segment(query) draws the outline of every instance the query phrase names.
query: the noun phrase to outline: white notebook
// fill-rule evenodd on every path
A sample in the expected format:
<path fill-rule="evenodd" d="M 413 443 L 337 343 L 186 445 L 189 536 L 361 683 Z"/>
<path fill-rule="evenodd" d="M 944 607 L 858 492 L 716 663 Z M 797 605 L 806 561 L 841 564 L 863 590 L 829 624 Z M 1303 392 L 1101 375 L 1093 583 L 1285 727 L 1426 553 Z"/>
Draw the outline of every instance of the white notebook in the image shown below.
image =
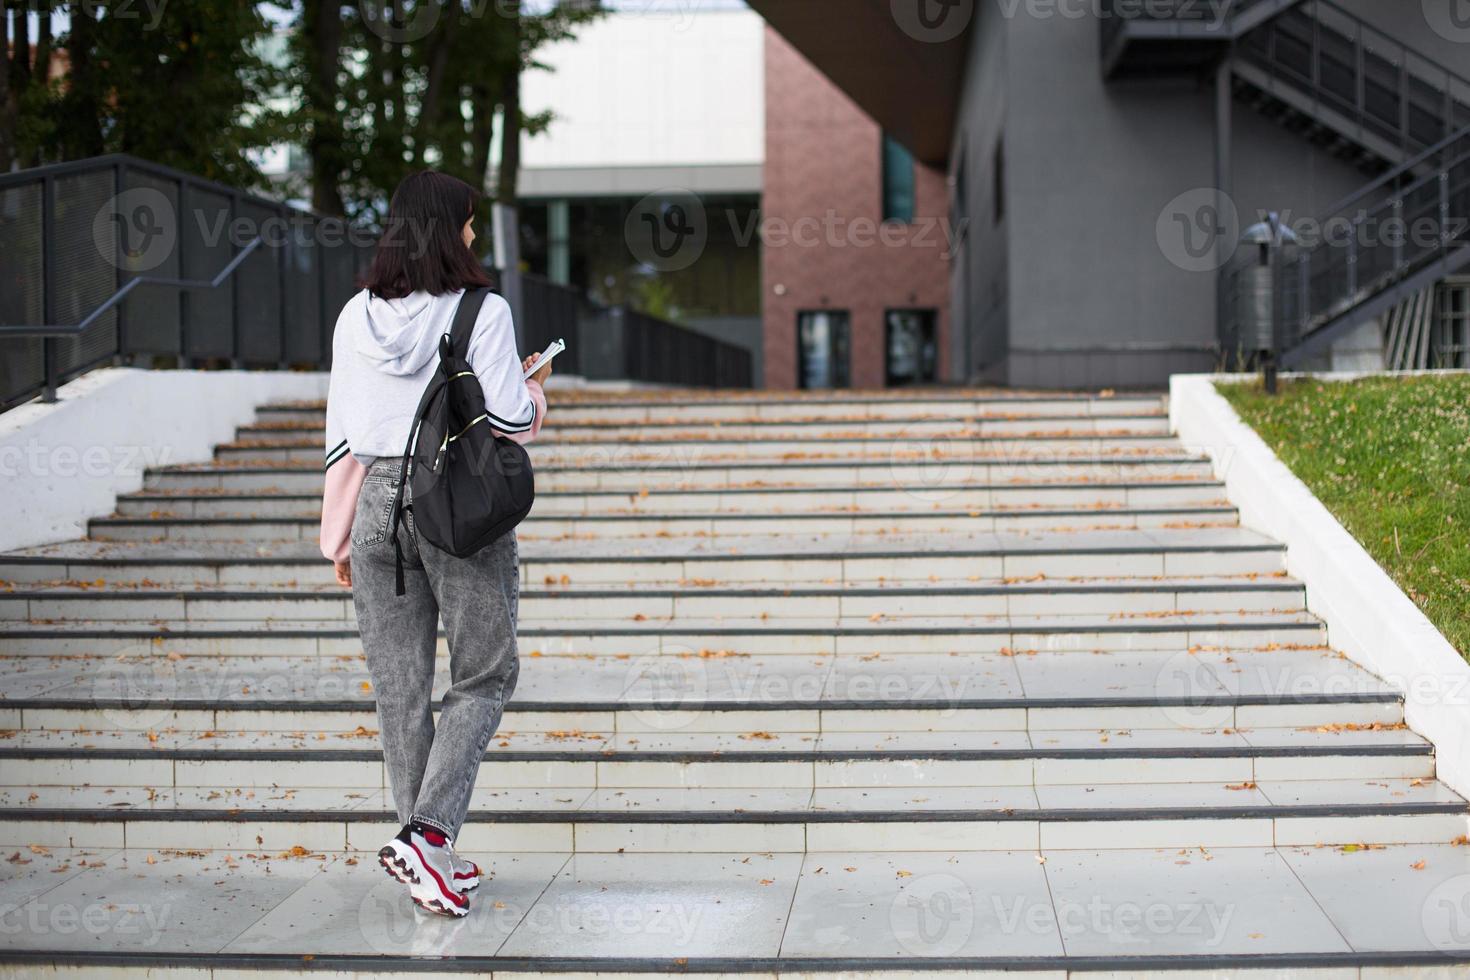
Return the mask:
<path fill-rule="evenodd" d="M 547 349 L 540 354 L 529 368 L 524 371 L 523 378 L 528 379 L 558 354 L 566 349 L 566 345 L 563 339 L 557 339 L 549 345 Z"/>

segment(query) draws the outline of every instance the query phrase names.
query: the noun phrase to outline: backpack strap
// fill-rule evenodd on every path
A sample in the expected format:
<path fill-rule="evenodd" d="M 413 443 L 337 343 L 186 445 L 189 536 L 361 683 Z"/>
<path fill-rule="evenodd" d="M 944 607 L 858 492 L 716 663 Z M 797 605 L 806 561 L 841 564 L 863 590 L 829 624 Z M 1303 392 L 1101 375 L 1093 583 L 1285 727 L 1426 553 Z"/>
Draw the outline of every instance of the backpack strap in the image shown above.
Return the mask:
<path fill-rule="evenodd" d="M 433 398 L 448 381 L 436 371 L 429 382 L 413 417 L 409 438 L 406 444 L 393 504 L 391 530 L 395 551 L 395 595 L 401 597 L 406 593 L 402 547 L 398 535 L 403 511 L 412 507 L 403 503 L 404 490 L 409 474 L 410 462 L 422 420 Z M 490 290 L 481 287 L 465 290 L 461 295 L 450 331 L 441 341 L 441 364 L 447 349 L 461 359 L 467 359 L 469 344 L 478 315 Z"/>
<path fill-rule="evenodd" d="M 469 345 L 479 313 L 491 290 L 484 287 L 465 289 L 460 299 L 449 336 L 453 351 L 460 359 L 467 359 Z"/>

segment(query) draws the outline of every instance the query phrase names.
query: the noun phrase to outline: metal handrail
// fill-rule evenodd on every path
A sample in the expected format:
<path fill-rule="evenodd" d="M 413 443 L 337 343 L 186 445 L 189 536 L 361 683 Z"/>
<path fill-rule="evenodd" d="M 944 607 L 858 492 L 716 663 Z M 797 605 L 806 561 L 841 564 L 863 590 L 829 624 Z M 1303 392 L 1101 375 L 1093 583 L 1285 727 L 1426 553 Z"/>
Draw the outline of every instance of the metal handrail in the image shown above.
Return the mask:
<path fill-rule="evenodd" d="M 257 236 L 237 254 L 212 280 L 185 279 L 151 276 L 138 276 L 131 279 L 76 325 L 0 325 L 0 337 L 49 336 L 70 336 L 80 334 L 92 326 L 107 312 L 122 302 L 139 285 L 153 285 L 186 289 L 208 289 L 217 288 L 230 278 L 247 257 L 263 245 L 263 239 Z"/>
<path fill-rule="evenodd" d="M 347 222 L 122 153 L 0 174 L 0 230 L 8 244 L 0 253 L 0 275 L 6 283 L 6 323 L 0 324 L 0 355 L 9 370 L 0 376 L 0 412 L 37 396 L 52 401 L 60 384 L 100 366 L 138 358 L 173 358 L 180 367 L 207 361 L 284 369 L 294 365 L 325 369 L 331 362 L 331 330 L 341 303 L 349 297 L 368 254 L 369 238 Z M 169 266 L 149 274 L 109 255 L 101 238 L 102 258 L 72 248 L 85 233 L 86 210 L 138 188 L 154 188 L 174 205 L 161 223 L 176 236 Z M 200 275 L 217 262 L 222 268 L 209 279 Z M 259 227 L 237 231 L 241 219 Z M 289 231 L 280 235 L 268 230 L 278 224 Z"/>
<path fill-rule="evenodd" d="M 0 175 L 0 282 L 5 283 L 3 314 L 16 322 L 0 323 L 0 385 L 0 412 L 37 396 L 54 401 L 59 385 L 99 366 L 137 358 L 170 358 L 180 366 L 218 360 L 239 366 L 328 368 L 331 360 L 331 337 L 338 310 L 357 289 L 354 281 L 367 256 L 367 241 L 346 226 L 329 241 L 324 235 L 278 237 L 265 229 L 278 221 L 320 232 L 339 221 L 126 155 L 115 154 Z M 155 187 L 173 203 L 173 213 L 161 222 L 176 233 L 172 264 L 153 274 L 134 273 L 98 239 L 101 256 L 74 246 L 85 239 L 87 212 L 100 201 L 140 187 Z M 750 385 L 750 353 L 679 326 L 668 325 L 667 340 L 689 354 L 682 363 L 666 362 L 661 346 L 646 346 L 628 362 L 631 377 L 677 384 Z M 574 339 L 583 315 L 574 290 L 545 287 L 531 326 Z M 232 230 L 242 217 L 262 224 L 249 232 L 232 232 L 222 243 L 189 231 L 207 216 Z M 662 329 L 640 319 L 624 333 L 631 338 Z M 215 262 L 224 266 L 209 279 L 186 277 Z M 210 298 L 210 289 L 226 294 L 224 299 Z"/>
<path fill-rule="evenodd" d="M 1470 79 L 1447 66 L 1411 47 L 1402 40 L 1391 35 L 1362 18 L 1333 0 L 1304 0 L 1303 6 L 1329 9 L 1335 14 L 1352 23 L 1359 39 L 1365 38 L 1382 42 L 1416 58 L 1431 68 L 1436 76 L 1442 75 L 1451 80 L 1470 87 Z"/>
<path fill-rule="evenodd" d="M 1433 172 L 1415 177 L 1425 158 L 1398 168 L 1375 186 L 1386 194 L 1370 207 L 1353 209 L 1363 196 L 1356 195 L 1318 221 L 1322 228 L 1333 222 L 1346 223 L 1353 233 L 1346 244 L 1325 240 L 1279 260 L 1274 276 L 1277 344 L 1282 364 L 1290 365 L 1330 343 L 1333 338 L 1394 304 L 1400 293 L 1416 291 L 1445 274 L 1470 264 L 1470 215 L 1451 213 L 1457 207 L 1470 207 L 1470 126 L 1435 149 L 1438 160 Z M 1359 240 L 1359 229 L 1395 221 L 1398 234 L 1392 239 L 1368 244 Z M 1404 234 L 1407 227 L 1432 216 L 1437 233 L 1433 244 L 1421 243 Z"/>

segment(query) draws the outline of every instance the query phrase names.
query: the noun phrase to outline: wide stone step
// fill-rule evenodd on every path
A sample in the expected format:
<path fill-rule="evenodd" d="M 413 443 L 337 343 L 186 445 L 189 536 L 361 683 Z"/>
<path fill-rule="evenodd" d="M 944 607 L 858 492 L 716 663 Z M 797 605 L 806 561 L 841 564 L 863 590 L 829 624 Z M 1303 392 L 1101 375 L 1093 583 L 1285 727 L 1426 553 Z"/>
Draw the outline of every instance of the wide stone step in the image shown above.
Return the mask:
<path fill-rule="evenodd" d="M 937 649 L 988 652 L 1043 649 L 1134 651 L 1207 647 L 1248 648 L 1261 645 L 1314 645 L 1327 638 L 1321 622 L 1305 611 L 1144 613 L 1133 615 L 949 617 L 812 617 L 787 619 L 683 617 L 665 621 L 602 622 L 520 621 L 516 632 L 522 653 L 542 652 L 679 656 L 715 646 L 739 653 L 798 655 L 828 654 L 921 653 Z M 345 655 L 361 649 L 355 625 L 339 620 L 275 620 L 252 624 L 157 620 L 148 622 L 64 620 L 0 622 L 0 654 L 46 655 L 135 653 L 161 644 L 172 651 L 214 655 Z"/>
<path fill-rule="evenodd" d="M 268 977 L 309 961 L 313 970 L 391 977 L 455 970 L 456 975 L 645 977 L 673 973 L 764 978 L 966 976 L 997 975 L 1151 977 L 1194 975 L 1449 976 L 1470 959 L 1455 911 L 1426 899 L 1451 896 L 1470 867 L 1466 847 L 1429 843 L 1364 848 L 1359 845 L 1081 850 L 877 851 L 682 853 L 499 852 L 489 849 L 488 825 L 470 824 L 465 839 L 469 855 L 495 876 L 472 900 L 470 917 L 454 927 L 415 913 L 405 894 L 360 854 L 340 855 L 340 847 L 293 851 L 269 825 L 270 841 L 231 856 L 145 847 L 29 851 L 11 874 L 30 897 L 14 918 L 39 925 L 11 936 L 0 958 L 18 973 L 60 963 L 75 978 L 195 977 L 208 966 Z M 99 896 L 114 896 L 113 909 L 88 920 L 106 927 L 80 941 L 69 920 L 52 926 L 54 908 L 97 908 Z M 680 870 L 676 888 L 669 884 L 671 863 Z M 233 901 L 211 904 L 222 889 Z M 1385 936 L 1406 937 L 1386 949 Z M 162 906 L 160 894 L 182 899 Z"/>
<path fill-rule="evenodd" d="M 1228 505 L 1222 484 L 1212 480 L 1074 485 L 1046 484 L 943 488 L 931 494 L 922 488 L 883 488 L 855 489 L 836 486 L 807 488 L 628 492 L 614 491 L 568 492 L 538 491 L 532 518 L 573 515 L 651 514 L 661 516 L 681 514 L 818 514 L 884 512 L 922 516 L 938 511 L 1019 513 L 1062 509 L 1107 510 Z M 322 493 L 291 493 L 264 490 L 250 493 L 187 491 L 142 492 L 120 496 L 116 507 L 119 517 L 253 517 L 318 516 Z"/>
<path fill-rule="evenodd" d="M 1196 455 L 1172 453 L 1136 458 L 1122 456 L 1077 458 L 890 460 L 882 462 L 793 460 L 778 464 L 753 462 L 705 465 L 678 464 L 588 468 L 537 467 L 536 475 L 538 491 L 580 492 L 605 490 L 635 493 L 659 491 L 772 489 L 841 486 L 848 490 L 908 488 L 917 498 L 932 501 L 949 492 L 976 487 L 991 488 L 1017 484 L 1077 485 L 1098 482 L 1195 482 L 1214 479 L 1210 462 Z M 297 464 L 202 464 L 147 471 L 144 489 L 175 491 L 271 491 L 320 494 L 323 484 L 320 458 Z"/>
<path fill-rule="evenodd" d="M 667 420 L 641 422 L 634 429 L 620 423 L 612 425 L 591 419 L 570 423 L 554 412 L 536 443 L 542 445 L 597 442 L 616 443 L 626 440 L 638 442 L 680 441 L 851 438 L 906 438 L 941 439 L 999 436 L 1032 436 L 1126 434 L 1166 434 L 1169 430 L 1168 416 L 1161 411 L 1154 414 L 1129 413 L 1103 416 L 1080 415 L 961 420 L 950 418 L 862 420 L 811 419 L 784 421 L 748 419 L 714 425 L 699 425 Z M 324 423 L 319 419 L 281 422 L 266 421 L 236 428 L 237 443 L 287 438 L 323 444 L 325 437 Z"/>
<path fill-rule="evenodd" d="M 532 621 L 544 618 L 610 620 L 685 617 L 823 616 L 872 617 L 975 615 L 1141 614 L 1196 611 L 1301 609 L 1305 597 L 1301 584 L 1282 576 L 1228 576 L 1215 578 L 1054 580 L 1039 577 L 1024 581 L 963 582 L 942 586 L 731 588 L 712 585 L 645 585 L 637 590 L 531 584 L 519 592 L 519 616 Z M 16 587 L 0 593 L 0 620 L 163 619 L 197 622 L 302 619 L 356 621 L 351 593 L 334 586 L 312 588 L 167 590 L 163 588 L 107 591 L 73 585 L 57 585 L 31 589 Z"/>
<path fill-rule="evenodd" d="M 580 399 L 559 391 L 550 398 L 548 414 L 558 424 L 636 425 L 645 423 L 722 424 L 745 421 L 816 421 L 845 423 L 862 420 L 1005 420 L 1056 417 L 1106 417 L 1122 415 L 1159 415 L 1164 405 L 1160 396 L 1099 397 L 1056 395 L 1018 397 L 1007 394 L 974 396 L 952 395 L 899 396 L 867 392 L 827 397 L 788 397 L 759 393 L 743 396 L 725 391 L 713 399 L 708 394 L 662 398 Z M 326 405 L 319 402 L 261 406 L 256 419 L 263 424 L 322 423 Z"/>
<path fill-rule="evenodd" d="M 1265 802 L 1252 785 L 1259 781 L 1350 780 L 1353 787 L 1381 779 L 1434 781 L 1433 747 L 1402 727 L 1342 731 L 1329 728 L 994 732 L 960 733 L 879 732 L 605 733 L 579 730 L 524 733 L 506 725 L 494 738 L 479 771 L 477 787 L 489 795 L 510 788 L 664 789 L 987 788 L 1011 787 L 994 806 L 1038 805 L 1030 790 L 1044 786 L 1124 787 L 1139 784 L 1235 784 L 1236 800 Z M 153 788 L 311 786 L 389 786 L 375 729 L 360 727 L 348 732 L 194 731 L 179 729 L 22 731 L 0 746 L 0 786 L 15 788 L 133 786 Z M 978 807 L 979 797 L 962 805 Z"/>
<path fill-rule="evenodd" d="M 1371 835 L 1376 843 L 1446 843 L 1466 835 L 1466 801 L 1429 779 L 1374 786 L 1359 780 L 1319 780 L 1300 787 L 1285 779 L 1265 787 L 1285 802 L 1278 803 L 1259 786 L 1225 783 L 1165 784 L 1137 783 L 1102 791 L 1084 786 L 1032 787 L 865 787 L 599 790 L 580 787 L 476 789 L 461 839 L 495 852 L 564 851 L 599 853 L 825 852 L 861 845 L 878 850 L 941 850 L 949 854 L 1000 850 L 1308 846 L 1359 843 Z M 49 804 L 40 787 L 13 806 L 0 805 L 0 843 L 103 847 L 136 846 L 174 849 L 376 851 L 399 827 L 377 787 L 284 783 L 249 790 L 233 783 L 172 790 L 139 786 L 133 795 L 111 784 L 73 789 L 58 787 Z"/>
<path fill-rule="evenodd" d="M 522 541 L 562 537 L 638 538 L 679 536 L 732 537 L 766 534 L 874 534 L 941 533 L 953 531 L 1138 529 L 1195 526 L 1224 527 L 1238 525 L 1238 514 L 1231 505 L 1098 509 L 1044 509 L 1021 511 L 970 510 L 960 511 L 799 514 L 661 516 L 656 514 L 594 515 L 573 518 L 532 514 L 516 531 Z M 150 515 L 142 518 L 120 517 L 94 519 L 89 524 L 89 537 L 98 541 L 158 540 L 317 541 L 320 529 L 319 514 L 291 518 L 233 517 L 188 518 Z"/>
<path fill-rule="evenodd" d="M 1241 729 L 1316 726 L 1329 733 L 1402 723 L 1402 697 L 1394 688 L 1328 648 L 1265 644 L 1258 648 L 1099 652 L 1091 650 L 765 656 L 714 649 L 650 656 L 527 653 L 508 709 L 506 728 L 524 732 L 707 733 L 956 732 L 1128 729 Z M 171 727 L 233 731 L 348 731 L 373 726 L 373 687 L 362 656 L 216 656 L 182 653 L 165 643 L 122 655 L 13 656 L 0 661 L 0 724 L 12 729 L 162 730 Z M 438 659 L 434 688 L 440 695 L 449 685 L 448 657 Z"/>
<path fill-rule="evenodd" d="M 994 440 L 938 444 L 903 440 L 874 440 L 812 444 L 792 442 L 757 444 L 711 442 L 671 445 L 627 445 L 604 447 L 548 447 L 533 443 L 528 453 L 539 474 L 570 470 L 667 472 L 673 470 L 727 466 L 785 467 L 805 463 L 933 467 L 944 465 L 971 467 L 992 464 L 1017 464 L 1035 460 L 1050 465 L 1060 462 L 1097 460 L 1131 462 L 1178 459 L 1183 450 L 1174 438 L 1150 436 L 1127 439 Z M 216 448 L 215 462 L 222 467 L 288 466 L 297 463 L 320 466 L 323 456 L 321 444 L 272 447 L 223 445 Z"/>
<path fill-rule="evenodd" d="M 1044 534 L 906 535 L 896 541 L 876 535 L 822 535 L 746 536 L 737 547 L 696 538 L 642 540 L 635 546 L 619 540 L 531 541 L 521 551 L 522 582 L 574 584 L 646 582 L 840 584 L 868 582 L 961 582 L 980 579 L 1048 577 L 1273 575 L 1283 568 L 1282 546 L 1244 528 L 1198 528 Z M 311 542 L 179 543 L 77 541 L 0 554 L 0 580 L 14 584 L 61 581 L 145 585 L 150 583 L 228 585 L 287 582 L 320 585 L 332 582 L 331 569 Z"/>

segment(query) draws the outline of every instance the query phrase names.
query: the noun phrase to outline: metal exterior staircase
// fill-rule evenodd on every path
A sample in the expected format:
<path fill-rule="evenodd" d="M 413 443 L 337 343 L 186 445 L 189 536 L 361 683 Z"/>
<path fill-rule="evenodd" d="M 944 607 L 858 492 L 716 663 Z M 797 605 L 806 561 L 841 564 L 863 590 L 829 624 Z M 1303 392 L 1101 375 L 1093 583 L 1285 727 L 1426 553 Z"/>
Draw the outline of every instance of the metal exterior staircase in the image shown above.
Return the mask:
<path fill-rule="evenodd" d="M 1274 348 L 1283 366 L 1298 366 L 1350 331 L 1470 264 L 1470 250 L 1463 219 L 1470 215 L 1470 79 L 1420 53 L 1329 0 L 1251 0 L 1229 7 L 1226 15 L 1190 0 L 1164 7 L 1150 6 L 1146 15 L 1125 16 L 1121 3 L 1110 4 L 1102 21 L 1104 74 L 1109 78 L 1228 69 L 1233 96 L 1375 176 L 1373 181 L 1314 221 L 1314 240 L 1278 248 L 1270 272 L 1272 296 L 1263 298 L 1247 277 L 1261 275 L 1253 255 L 1241 255 L 1221 271 L 1219 338 L 1225 356 L 1248 364 L 1256 349 L 1239 350 L 1241 337 L 1262 334 L 1247 322 L 1269 304 Z"/>
<path fill-rule="evenodd" d="M 1435 779 L 1434 747 L 1405 727 L 1401 693 L 1334 651 L 1275 542 L 1242 527 L 1210 465 L 1170 436 L 1162 399 L 951 392 L 890 396 L 703 395 L 686 392 L 555 395 L 544 436 L 532 447 L 540 495 L 521 534 L 520 682 L 481 771 L 461 846 L 491 872 L 462 924 L 416 916 L 401 887 L 372 864 L 373 851 L 395 830 L 351 600 L 317 553 L 322 406 L 269 405 L 207 464 L 158 468 L 83 540 L 0 555 L 0 836 L 6 856 L 0 973 L 89 977 L 199 976 L 199 970 L 352 971 L 386 977 L 424 971 L 605 975 L 718 972 L 729 977 L 972 975 L 1007 969 L 1147 976 L 1182 970 L 1357 968 L 1470 963 L 1454 900 L 1470 865 L 1465 800 Z"/>
<path fill-rule="evenodd" d="M 1470 80 L 1379 30 L 1329 0 L 1307 0 L 1279 12 L 1276 16 L 1240 37 L 1231 54 L 1236 96 L 1373 172 L 1404 165 L 1470 124 Z"/>
<path fill-rule="evenodd" d="M 1243 0 L 1223 8 L 1198 0 L 1142 5 L 1110 0 L 1101 19 L 1104 77 L 1110 80 L 1207 72 L 1228 58 L 1237 97 L 1376 174 L 1410 160 L 1470 124 L 1470 79 L 1403 44 L 1330 0 Z"/>
<path fill-rule="evenodd" d="M 1274 281 L 1273 346 L 1283 367 L 1299 367 L 1358 326 L 1391 310 L 1445 278 L 1470 266 L 1470 126 L 1389 172 L 1311 222 L 1317 239 L 1279 249 L 1270 273 Z M 1254 273 L 1254 256 L 1242 255 L 1221 271 L 1221 346 L 1231 355 L 1251 313 L 1251 288 L 1241 279 Z"/>

